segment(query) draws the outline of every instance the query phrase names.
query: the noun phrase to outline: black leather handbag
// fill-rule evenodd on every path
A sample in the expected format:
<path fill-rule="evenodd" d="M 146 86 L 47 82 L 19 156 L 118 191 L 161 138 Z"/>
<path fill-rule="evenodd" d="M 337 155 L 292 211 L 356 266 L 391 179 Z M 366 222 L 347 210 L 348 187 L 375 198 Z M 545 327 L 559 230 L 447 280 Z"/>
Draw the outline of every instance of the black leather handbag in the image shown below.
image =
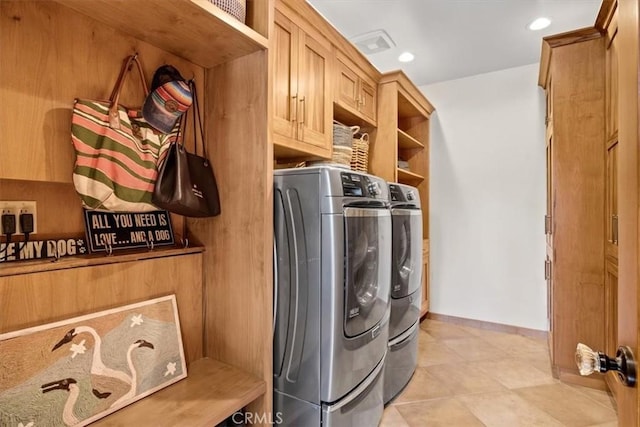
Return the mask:
<path fill-rule="evenodd" d="M 158 207 L 183 216 L 192 217 L 210 217 L 219 215 L 221 211 L 218 190 L 213 168 L 207 157 L 203 128 L 197 98 L 195 84 L 192 79 L 189 83 L 193 98 L 192 111 L 194 127 L 194 141 L 195 153 L 190 153 L 185 149 L 184 138 L 189 112 L 185 113 L 181 119 L 180 128 L 176 140 L 172 142 L 164 160 L 159 169 L 158 176 L 154 186 L 152 201 Z M 203 147 L 203 156 L 198 155 L 198 133 Z"/>

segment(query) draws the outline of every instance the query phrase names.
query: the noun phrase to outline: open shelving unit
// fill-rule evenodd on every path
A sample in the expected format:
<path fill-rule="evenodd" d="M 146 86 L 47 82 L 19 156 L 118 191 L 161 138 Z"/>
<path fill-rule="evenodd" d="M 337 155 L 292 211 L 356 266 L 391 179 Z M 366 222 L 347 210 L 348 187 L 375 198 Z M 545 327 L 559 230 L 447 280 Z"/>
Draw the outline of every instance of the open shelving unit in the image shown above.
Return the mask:
<path fill-rule="evenodd" d="M 373 174 L 380 176 L 390 182 L 396 182 L 416 187 L 419 193 L 423 215 L 423 226 L 424 266 L 422 315 L 427 314 L 428 304 L 429 204 L 429 145 L 430 117 L 434 109 L 432 105 L 401 70 L 382 75 L 378 90 L 378 126 L 376 143 L 371 153 L 371 168 Z M 408 162 L 408 169 L 398 167 L 398 159 Z"/>
<path fill-rule="evenodd" d="M 171 294 L 176 294 L 189 377 L 98 421 L 97 425 L 175 426 L 181 424 L 211 427 L 245 406 L 252 413 L 269 413 L 272 407 L 271 336 L 272 280 L 271 266 L 272 210 L 270 206 L 272 171 L 268 116 L 269 71 L 268 40 L 273 14 L 273 1 L 249 1 L 246 25 L 206 0 L 94 0 L 0 1 L 0 97 L 13 100 L 13 108 L 0 116 L 3 133 L 0 161 L 0 193 L 9 198 L 27 194 L 39 205 L 38 236 L 83 235 L 80 200 L 75 197 L 71 177 L 75 158 L 70 140 L 71 110 L 75 97 L 105 99 L 112 88 L 123 58 L 135 52 L 139 53 L 148 82 L 158 66 L 172 63 L 184 77 L 197 79 L 208 152 L 218 183 L 223 213 L 215 218 L 185 219 L 190 239 L 198 246 L 157 248 L 152 251 L 120 252 L 107 257 L 99 254 L 44 260 L 12 262 L 0 265 L 0 334 Z M 144 98 L 134 78 L 121 99 L 122 105 L 139 106 Z M 241 235 L 251 235 L 251 242 L 236 238 Z"/>

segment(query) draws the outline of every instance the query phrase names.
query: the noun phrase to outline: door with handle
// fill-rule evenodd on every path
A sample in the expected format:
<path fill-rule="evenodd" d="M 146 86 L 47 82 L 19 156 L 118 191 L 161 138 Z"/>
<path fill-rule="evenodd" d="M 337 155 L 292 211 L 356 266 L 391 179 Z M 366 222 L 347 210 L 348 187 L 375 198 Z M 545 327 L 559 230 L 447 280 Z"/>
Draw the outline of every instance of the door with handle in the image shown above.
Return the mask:
<path fill-rule="evenodd" d="M 640 48 L 640 33 L 639 4 L 637 0 L 618 0 L 618 31 L 617 35 L 618 51 L 618 140 L 617 201 L 618 280 L 617 299 L 618 303 L 617 340 L 618 353 L 624 354 L 628 350 L 638 358 L 638 344 L 640 313 L 638 286 L 640 279 L 640 186 L 638 180 L 640 169 L 640 149 L 638 93 L 640 86 L 638 59 Z M 618 408 L 618 421 L 620 426 L 640 427 L 640 400 L 637 383 L 634 387 L 623 386 L 623 381 L 619 381 L 620 387 L 616 387 L 615 397 Z"/>

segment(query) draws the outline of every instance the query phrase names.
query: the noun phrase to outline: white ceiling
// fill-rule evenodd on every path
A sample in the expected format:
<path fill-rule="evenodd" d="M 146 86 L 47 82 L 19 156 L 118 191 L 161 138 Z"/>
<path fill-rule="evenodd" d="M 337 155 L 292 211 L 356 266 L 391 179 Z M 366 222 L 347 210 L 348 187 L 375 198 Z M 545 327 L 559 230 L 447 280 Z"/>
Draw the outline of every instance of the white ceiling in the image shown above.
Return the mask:
<path fill-rule="evenodd" d="M 307 0 L 312 5 L 348 39 L 379 29 L 385 30 L 397 46 L 390 49 L 369 55 L 368 59 L 382 72 L 401 69 L 419 86 L 539 62 L 542 37 L 581 28 L 593 26 L 602 0 Z M 546 16 L 553 21 L 545 30 L 534 32 L 525 27 L 538 16 Z M 412 63 L 400 63 L 396 58 L 404 51 L 410 51 L 416 56 Z"/>

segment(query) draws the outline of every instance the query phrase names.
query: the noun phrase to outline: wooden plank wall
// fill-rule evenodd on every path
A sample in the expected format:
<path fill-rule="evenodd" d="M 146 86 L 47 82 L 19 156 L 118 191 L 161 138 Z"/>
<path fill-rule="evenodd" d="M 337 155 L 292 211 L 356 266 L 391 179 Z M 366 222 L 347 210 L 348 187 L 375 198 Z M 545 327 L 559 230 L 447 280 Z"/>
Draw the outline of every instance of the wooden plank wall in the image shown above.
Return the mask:
<path fill-rule="evenodd" d="M 158 258 L 139 261 L 93 266 L 0 277 L 0 334 L 143 301 L 170 294 L 176 294 L 186 359 L 190 362 L 203 357 L 202 262 L 202 253 Z"/>

